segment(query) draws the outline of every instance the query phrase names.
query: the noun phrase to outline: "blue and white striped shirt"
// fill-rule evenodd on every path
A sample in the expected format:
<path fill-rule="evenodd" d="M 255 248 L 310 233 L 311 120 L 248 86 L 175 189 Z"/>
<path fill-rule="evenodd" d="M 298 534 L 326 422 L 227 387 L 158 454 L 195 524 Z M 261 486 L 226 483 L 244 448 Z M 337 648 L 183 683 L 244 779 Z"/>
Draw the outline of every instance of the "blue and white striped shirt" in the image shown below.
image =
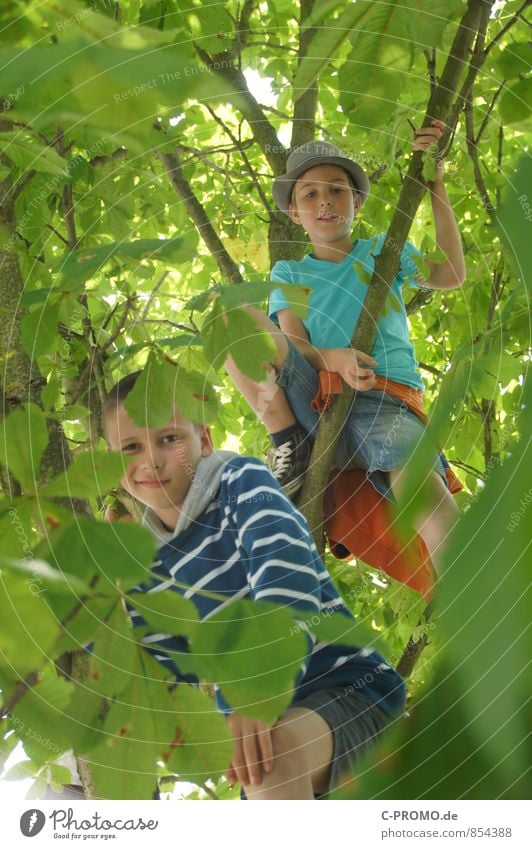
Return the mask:
<path fill-rule="evenodd" d="M 201 620 L 209 618 L 236 599 L 256 599 L 289 606 L 296 613 L 326 615 L 335 610 L 352 620 L 353 616 L 344 604 L 318 553 L 307 524 L 263 463 L 254 458 L 241 456 L 229 460 L 223 468 L 219 491 L 205 511 L 184 531 L 160 547 L 150 583 L 138 588 L 150 592 L 158 592 L 166 587 L 179 592 L 195 604 Z M 390 715 L 396 715 L 404 709 L 405 691 L 403 679 L 376 651 L 309 640 L 309 653 L 296 683 L 294 702 L 316 691 L 331 687 L 355 688 Z M 164 655 L 164 648 L 186 652 L 186 640 L 158 633 L 144 639 L 146 644 L 157 642 L 155 656 L 171 670 L 178 680 L 191 681 L 191 676 L 182 675 L 172 659 Z M 232 710 L 217 687 L 217 706 L 223 713 Z M 227 597 L 227 601 L 203 595 L 204 591 Z M 132 610 L 133 624 L 141 624 L 141 617 Z M 186 586 L 179 588 L 174 581 Z"/>

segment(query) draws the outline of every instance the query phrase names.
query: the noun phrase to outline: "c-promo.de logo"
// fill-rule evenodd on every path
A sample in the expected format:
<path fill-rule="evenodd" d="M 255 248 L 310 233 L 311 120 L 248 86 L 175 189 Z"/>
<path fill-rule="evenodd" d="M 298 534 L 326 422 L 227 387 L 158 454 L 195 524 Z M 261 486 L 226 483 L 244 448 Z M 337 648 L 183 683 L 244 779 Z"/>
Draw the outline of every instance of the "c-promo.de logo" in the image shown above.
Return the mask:
<path fill-rule="evenodd" d="M 41 810 L 35 809 L 29 809 L 23 813 L 20 819 L 20 829 L 23 835 L 27 837 L 33 837 L 40 833 L 45 823 L 46 819 L 45 815 Z"/>

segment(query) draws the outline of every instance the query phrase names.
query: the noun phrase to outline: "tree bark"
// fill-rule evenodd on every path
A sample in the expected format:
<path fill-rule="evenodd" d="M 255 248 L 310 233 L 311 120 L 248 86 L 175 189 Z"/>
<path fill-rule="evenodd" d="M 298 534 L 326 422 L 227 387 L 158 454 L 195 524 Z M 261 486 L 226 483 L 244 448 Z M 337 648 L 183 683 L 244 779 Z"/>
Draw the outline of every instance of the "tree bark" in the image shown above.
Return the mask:
<path fill-rule="evenodd" d="M 177 154 L 170 154 L 159 151 L 158 156 L 166 170 L 173 186 L 209 250 L 217 263 L 224 281 L 232 283 L 242 283 L 243 279 L 238 267 L 225 248 L 200 202 L 199 202 L 183 172 L 180 160 Z"/>

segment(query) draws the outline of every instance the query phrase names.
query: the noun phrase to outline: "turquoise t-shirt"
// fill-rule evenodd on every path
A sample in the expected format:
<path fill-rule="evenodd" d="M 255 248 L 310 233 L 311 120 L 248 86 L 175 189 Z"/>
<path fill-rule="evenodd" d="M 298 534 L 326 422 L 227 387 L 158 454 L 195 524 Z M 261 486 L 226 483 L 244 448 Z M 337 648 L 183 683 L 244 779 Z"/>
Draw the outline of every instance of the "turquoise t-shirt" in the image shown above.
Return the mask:
<path fill-rule="evenodd" d="M 306 286 L 312 289 L 307 317 L 303 322 L 313 345 L 326 349 L 347 347 L 350 343 L 369 285 L 361 281 L 360 274 L 369 281 L 373 271 L 376 257 L 381 251 L 385 234 L 370 239 L 357 239 L 350 254 L 339 263 L 321 260 L 308 253 L 301 261 L 277 261 L 271 272 L 272 281 Z M 392 285 L 385 312 L 379 320 L 376 339 L 371 354 L 378 364 L 374 371 L 379 375 L 423 390 L 424 385 L 418 371 L 413 347 L 410 341 L 408 321 L 403 296 L 403 284 L 414 285 L 417 272 L 415 258 L 421 253 L 408 241 L 402 251 L 399 271 Z M 278 310 L 291 307 L 282 290 L 275 288 L 270 297 L 269 314 L 275 321 Z"/>

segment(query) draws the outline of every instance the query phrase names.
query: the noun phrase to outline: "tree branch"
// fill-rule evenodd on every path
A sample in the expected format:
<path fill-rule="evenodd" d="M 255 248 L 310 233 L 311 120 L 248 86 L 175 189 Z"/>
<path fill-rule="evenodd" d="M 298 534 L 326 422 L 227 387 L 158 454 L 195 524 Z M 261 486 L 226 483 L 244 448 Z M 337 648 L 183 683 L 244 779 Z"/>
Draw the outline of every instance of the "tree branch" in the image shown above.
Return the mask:
<path fill-rule="evenodd" d="M 213 227 L 202 205 L 194 194 L 190 185 L 184 175 L 178 155 L 158 151 L 157 154 L 164 166 L 175 190 L 205 243 L 217 263 L 224 280 L 234 283 L 242 283 L 243 279 L 237 265 L 230 256 Z"/>
<path fill-rule="evenodd" d="M 37 172 L 34 170 L 29 170 L 14 186 L 12 192 L 12 201 L 16 200 L 26 186 L 33 178 Z"/>
<path fill-rule="evenodd" d="M 37 670 L 34 670 L 27 675 L 23 680 L 17 682 L 11 694 L 2 705 L 0 708 L 0 720 L 1 720 L 9 716 L 16 705 L 24 696 L 28 690 L 32 688 L 38 681 L 41 673 Z"/>
<path fill-rule="evenodd" d="M 478 156 L 478 151 L 475 142 L 473 111 L 472 101 L 469 99 L 465 105 L 466 146 L 473 166 L 473 171 L 475 183 L 483 205 L 487 213 L 492 216 L 495 208 L 490 197 L 481 171 Z"/>
<path fill-rule="evenodd" d="M 244 148 L 246 143 L 242 142 L 234 135 L 230 129 L 218 116 L 214 110 L 206 103 L 207 109 L 213 118 L 224 131 L 233 143 L 236 149 L 238 149 L 253 183 L 262 202 L 266 210 L 270 213 L 272 208 L 268 198 L 259 182 L 255 171 L 251 165 Z"/>
<path fill-rule="evenodd" d="M 456 99 L 452 107 L 448 121 L 449 128 L 454 132 L 459 115 L 467 101 L 471 99 L 471 94 L 476 77 L 486 58 L 484 47 L 487 28 L 489 21 L 489 17 L 493 3 L 486 0 L 480 0 L 482 7 L 481 12 L 481 16 L 476 36 L 474 49 L 466 78 Z"/>
<path fill-rule="evenodd" d="M 318 98 L 318 83 L 316 79 L 295 102 L 292 126 L 291 145 L 293 149 L 304 143 L 314 139 L 315 133 L 315 120 Z M 315 0 L 301 0 L 300 5 L 299 40 L 298 58 L 296 72 L 305 60 L 309 46 L 317 31 L 317 27 L 304 28 L 304 22 L 314 10 Z"/>
<path fill-rule="evenodd" d="M 501 93 L 506 83 L 504 79 L 495 93 L 489 106 L 484 117 L 478 132 L 474 140 L 474 144 L 478 145 L 486 127 L 497 100 Z"/>
<path fill-rule="evenodd" d="M 253 12 L 257 5 L 256 0 L 245 0 L 238 20 L 236 24 L 236 42 L 233 46 L 233 49 L 238 57 L 239 63 L 239 67 L 241 67 L 241 51 L 247 44 L 250 31 L 250 20 Z"/>
<path fill-rule="evenodd" d="M 77 379 L 81 387 L 84 387 L 90 376 L 94 370 L 96 365 L 102 360 L 108 350 L 116 340 L 124 328 L 130 310 L 134 303 L 134 299 L 127 295 L 121 315 L 116 328 L 103 345 L 96 350 L 90 360 L 85 366 L 84 370 Z"/>
<path fill-rule="evenodd" d="M 211 57 L 197 44 L 196 50 L 201 59 L 212 72 L 219 75 L 233 88 L 234 93 L 229 96 L 235 100 L 235 104 L 247 121 L 273 172 L 276 176 L 284 172 L 286 158 L 285 148 L 281 143 L 274 128 L 270 123 L 254 96 L 249 90 L 246 80 L 241 70 L 234 63 L 230 53 L 222 53 Z"/>
<path fill-rule="evenodd" d="M 431 94 L 433 93 L 436 86 L 436 55 L 435 48 L 432 48 L 429 52 L 428 48 L 423 51 L 426 61 L 429 78 L 430 90 Z"/>
<path fill-rule="evenodd" d="M 418 311 L 422 307 L 431 302 L 433 297 L 434 291 L 430 290 L 419 289 L 406 305 L 406 312 L 408 316 Z"/>

